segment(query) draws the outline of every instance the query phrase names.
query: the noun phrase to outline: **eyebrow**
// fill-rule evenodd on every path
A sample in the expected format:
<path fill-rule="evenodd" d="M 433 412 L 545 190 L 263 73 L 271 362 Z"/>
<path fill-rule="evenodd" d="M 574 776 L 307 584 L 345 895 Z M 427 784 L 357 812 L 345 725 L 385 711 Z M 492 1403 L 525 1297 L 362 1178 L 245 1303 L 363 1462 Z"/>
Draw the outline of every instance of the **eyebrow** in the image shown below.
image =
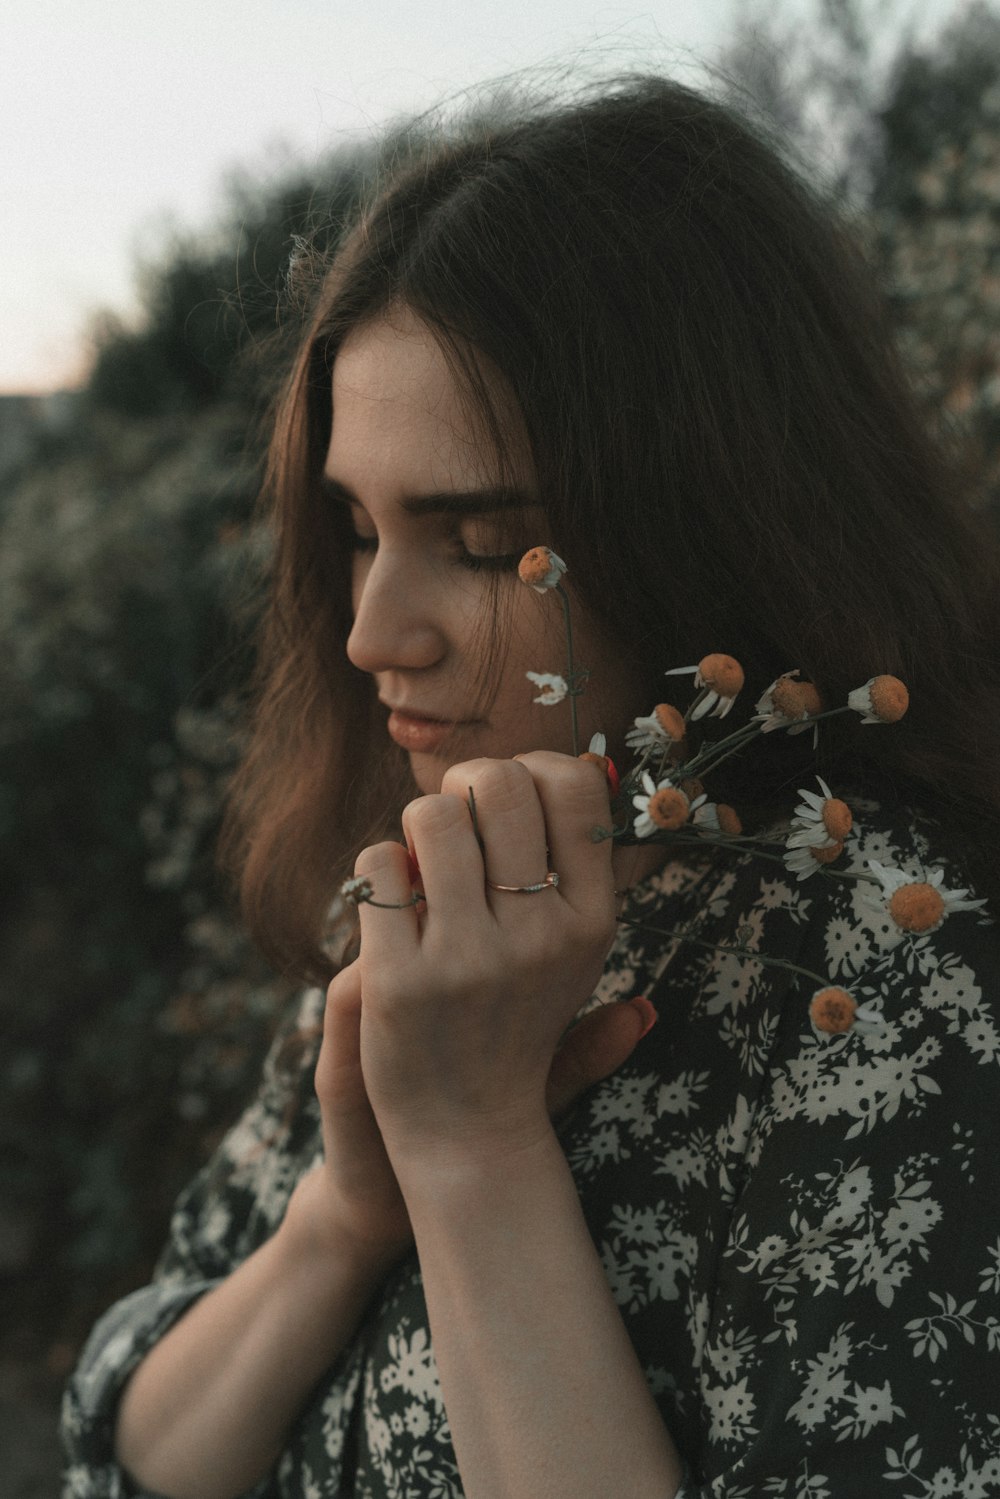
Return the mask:
<path fill-rule="evenodd" d="M 509 486 L 489 486 L 473 490 L 437 492 L 403 499 L 400 503 L 403 510 L 412 515 L 445 514 L 468 516 L 518 509 L 541 508 L 540 502 L 525 490 Z M 363 507 L 359 499 L 349 487 L 326 473 L 320 477 L 320 494 L 327 500 Z"/>

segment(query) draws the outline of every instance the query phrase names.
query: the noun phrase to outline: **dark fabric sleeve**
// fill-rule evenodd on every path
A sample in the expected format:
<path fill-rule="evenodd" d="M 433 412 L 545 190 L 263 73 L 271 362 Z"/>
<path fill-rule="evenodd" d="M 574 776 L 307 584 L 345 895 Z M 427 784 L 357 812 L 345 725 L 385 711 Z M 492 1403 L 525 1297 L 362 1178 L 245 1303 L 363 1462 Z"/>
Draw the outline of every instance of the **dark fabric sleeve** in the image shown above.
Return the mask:
<path fill-rule="evenodd" d="M 214 1287 L 275 1231 L 296 1182 L 319 1155 L 318 1118 L 306 1059 L 316 1050 L 311 1036 L 322 1011 L 322 991 L 309 991 L 279 1030 L 265 1065 L 262 1086 L 255 1100 L 222 1141 L 216 1153 L 180 1196 L 172 1217 L 170 1233 L 151 1284 L 118 1301 L 96 1324 L 66 1389 L 60 1429 L 67 1456 L 63 1491 L 64 1499 L 133 1499 L 140 1493 L 114 1459 L 113 1437 L 117 1406 L 126 1381 L 140 1361 L 200 1296 Z M 269 1479 L 249 1491 L 257 1499 L 273 1492 Z M 286 1066 L 290 1045 L 301 1054 L 302 1065 Z"/>

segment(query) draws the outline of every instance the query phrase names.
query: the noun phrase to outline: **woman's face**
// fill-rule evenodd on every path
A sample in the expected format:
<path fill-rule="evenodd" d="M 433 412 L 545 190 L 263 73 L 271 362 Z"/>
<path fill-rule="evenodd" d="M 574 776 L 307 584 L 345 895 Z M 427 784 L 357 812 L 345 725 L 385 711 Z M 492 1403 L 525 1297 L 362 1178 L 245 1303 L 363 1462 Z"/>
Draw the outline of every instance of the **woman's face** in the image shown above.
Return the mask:
<path fill-rule="evenodd" d="M 437 343 L 423 322 L 407 309 L 399 309 L 351 333 L 340 349 L 333 368 L 333 422 L 323 484 L 330 503 L 346 506 L 356 543 L 352 569 L 354 621 L 347 648 L 351 662 L 374 678 L 392 738 L 408 752 L 416 783 L 423 793 L 437 792 L 447 765 L 480 756 L 507 757 L 536 748 L 572 751 L 569 701 L 546 707 L 531 701 L 542 690 L 526 680 L 526 671 L 566 675 L 563 611 L 554 593 L 541 594 L 517 580 L 517 562 L 529 547 L 547 542 L 545 511 L 539 502 L 520 415 L 509 397 L 504 407 L 520 460 L 515 489 L 502 489 L 482 434 L 463 406 L 456 381 Z M 635 714 L 647 711 L 636 675 L 627 669 L 625 651 L 573 606 L 575 662 L 590 669 L 590 682 L 578 703 L 581 749 L 597 729 L 607 733 L 610 754 L 620 753 L 624 734 Z M 484 654 L 496 582 L 500 582 L 506 655 L 501 653 L 500 679 L 482 683 Z M 494 377 L 495 392 L 504 398 L 502 379 Z"/>

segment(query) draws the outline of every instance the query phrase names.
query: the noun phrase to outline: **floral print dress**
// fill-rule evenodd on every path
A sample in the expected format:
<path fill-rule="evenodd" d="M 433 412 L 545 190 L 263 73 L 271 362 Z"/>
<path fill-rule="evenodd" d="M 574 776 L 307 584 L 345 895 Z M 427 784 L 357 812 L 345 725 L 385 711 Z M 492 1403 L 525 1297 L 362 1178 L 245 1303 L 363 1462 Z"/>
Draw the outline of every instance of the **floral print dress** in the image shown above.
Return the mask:
<path fill-rule="evenodd" d="M 936 929 L 917 935 L 897 926 L 880 885 L 818 876 L 800 880 L 779 862 L 714 850 L 698 861 L 671 862 L 632 893 L 593 1005 L 648 993 L 661 1019 L 617 1073 L 588 1092 L 558 1128 L 594 1240 L 648 1383 L 687 1467 L 682 1499 L 843 1499 L 889 1493 L 900 1499 L 1000 1496 L 1000 949 L 996 928 L 981 909 L 950 909 Z M 111 1433 L 117 1399 L 129 1372 L 193 1301 L 225 1276 L 277 1227 L 295 1182 L 319 1160 L 320 1132 L 308 1058 L 295 1075 L 277 1065 L 275 1047 L 259 1096 L 179 1202 L 155 1281 L 114 1306 L 96 1327 L 65 1395 L 66 1499 L 124 1499 L 138 1492 L 114 1461 Z M 416 1252 L 390 1274 L 352 1341 L 315 1389 L 273 1471 L 253 1492 L 255 1499 L 457 1499 L 463 1494 L 436 1371 Z M 845 867 L 864 872 L 870 859 L 921 882 L 943 870 L 942 890 L 960 884 L 912 813 L 850 798 L 855 817 Z M 761 964 L 757 952 L 806 968 L 849 990 L 869 1018 L 834 1036 L 815 1029 L 808 1008 L 817 983 L 792 969 Z M 323 993 L 309 991 L 289 1024 L 309 1029 L 322 1011 Z"/>

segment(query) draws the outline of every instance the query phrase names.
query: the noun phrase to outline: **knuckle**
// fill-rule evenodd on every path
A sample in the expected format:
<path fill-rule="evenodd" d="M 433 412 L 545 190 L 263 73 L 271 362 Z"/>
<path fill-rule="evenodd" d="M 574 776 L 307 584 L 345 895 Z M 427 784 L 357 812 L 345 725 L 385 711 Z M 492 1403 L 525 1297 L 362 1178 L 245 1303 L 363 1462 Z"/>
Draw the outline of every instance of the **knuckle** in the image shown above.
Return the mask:
<path fill-rule="evenodd" d="M 492 806 L 503 808 L 522 804 L 533 786 L 532 776 L 525 766 L 514 760 L 479 759 L 451 768 L 446 774 L 446 784 L 464 799 L 471 786 L 478 801 L 488 800 Z"/>
<path fill-rule="evenodd" d="M 385 842 L 368 846 L 359 853 L 355 861 L 354 874 L 359 877 L 372 875 L 394 862 L 399 854 L 399 845 L 392 842 Z"/>
<path fill-rule="evenodd" d="M 403 825 L 407 832 L 418 832 L 427 835 L 451 831 L 469 820 L 469 812 L 465 801 L 458 795 L 446 793 L 417 797 L 404 808 L 402 819 Z"/>

